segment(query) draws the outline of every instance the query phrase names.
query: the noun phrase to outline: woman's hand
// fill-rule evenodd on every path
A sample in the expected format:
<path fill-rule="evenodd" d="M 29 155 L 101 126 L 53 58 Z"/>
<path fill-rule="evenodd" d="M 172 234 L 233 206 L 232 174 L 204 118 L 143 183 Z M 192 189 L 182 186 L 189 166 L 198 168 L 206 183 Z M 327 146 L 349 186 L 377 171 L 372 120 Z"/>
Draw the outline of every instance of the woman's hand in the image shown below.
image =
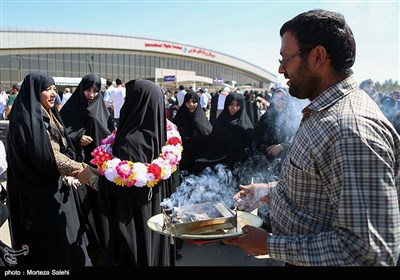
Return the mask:
<path fill-rule="evenodd" d="M 101 175 L 99 169 L 98 169 L 91 167 L 90 166 L 91 171 L 97 176 L 100 176 Z"/>
<path fill-rule="evenodd" d="M 82 170 L 78 175 L 77 173 L 77 178 L 81 183 L 82 184 L 87 184 L 89 181 L 92 175 L 95 176 L 95 174 L 91 171 L 90 167 L 86 167 L 86 168 Z"/>
<path fill-rule="evenodd" d="M 79 144 L 82 146 L 86 146 L 90 144 L 90 142 L 91 144 L 93 140 L 90 136 L 86 135 L 83 135 L 81 139 L 80 140 Z"/>

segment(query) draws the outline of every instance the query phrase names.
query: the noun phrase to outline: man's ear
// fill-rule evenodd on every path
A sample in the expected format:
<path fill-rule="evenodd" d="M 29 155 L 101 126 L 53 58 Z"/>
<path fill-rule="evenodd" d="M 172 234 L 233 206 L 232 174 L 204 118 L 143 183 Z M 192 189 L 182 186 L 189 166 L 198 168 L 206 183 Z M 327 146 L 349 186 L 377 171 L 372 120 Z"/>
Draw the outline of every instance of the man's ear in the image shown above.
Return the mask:
<path fill-rule="evenodd" d="M 314 60 L 315 63 L 318 64 L 324 63 L 329 57 L 329 56 L 325 47 L 321 45 L 317 45 L 312 51 L 313 54 L 315 59 Z"/>

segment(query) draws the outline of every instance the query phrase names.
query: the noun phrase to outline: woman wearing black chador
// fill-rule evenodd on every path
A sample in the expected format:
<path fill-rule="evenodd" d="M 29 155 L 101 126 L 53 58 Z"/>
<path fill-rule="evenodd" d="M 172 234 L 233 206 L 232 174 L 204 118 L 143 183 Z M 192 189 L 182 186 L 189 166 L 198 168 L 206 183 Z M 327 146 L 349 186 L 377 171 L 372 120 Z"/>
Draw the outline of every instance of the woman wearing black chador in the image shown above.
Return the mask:
<path fill-rule="evenodd" d="M 164 198 L 168 198 L 173 193 L 173 185 L 171 177 L 159 181 L 150 187 L 151 178 L 140 176 L 146 163 L 150 164 L 160 157 L 167 142 L 167 128 L 164 96 L 160 88 L 152 82 L 147 80 L 132 80 L 126 84 L 126 98 L 120 113 L 120 121 L 112 147 L 113 160 L 130 161 L 135 164 L 122 170 L 118 169 L 119 165 L 110 165 L 109 169 L 99 180 L 99 208 L 102 215 L 103 228 L 105 233 L 104 240 L 106 251 L 105 265 L 129 267 L 136 266 L 173 266 L 175 259 L 175 247 L 169 243 L 170 237 L 152 231 L 147 225 L 148 219 L 162 212 L 160 204 Z M 131 168 L 135 168 L 137 176 L 129 182 L 130 186 L 114 183 L 117 172 L 121 172 L 127 175 L 133 172 Z M 110 177 L 115 179 L 109 181 Z M 177 174 L 176 170 L 172 175 Z"/>
<path fill-rule="evenodd" d="M 12 245 L 15 250 L 28 249 L 25 255 L 18 257 L 18 265 L 31 268 L 40 267 L 63 267 L 86 266 L 92 265 L 87 253 L 88 239 L 76 207 L 76 191 L 72 186 L 68 186 L 63 179 L 66 175 L 73 176 L 83 183 L 88 183 L 90 178 L 93 174 L 90 168 L 84 168 L 81 163 L 74 160 L 75 154 L 58 111 L 54 106 L 56 90 L 53 78 L 45 73 L 34 72 L 24 78 L 18 97 L 13 105 L 7 141 L 7 154 L 8 166 L 7 175 L 8 205 L 10 212 L 9 221 Z"/>
<path fill-rule="evenodd" d="M 231 93 L 226 96 L 223 110 L 216 120 L 208 140 L 208 144 L 207 151 L 196 160 L 194 171 L 197 174 L 207 167 L 213 167 L 219 163 L 225 164 L 229 169 L 233 170 L 236 164 L 246 161 L 255 147 L 255 135 L 253 126 L 247 113 L 246 112 L 243 95 L 236 93 Z"/>
<path fill-rule="evenodd" d="M 192 173 L 195 159 L 207 149 L 207 142 L 206 144 L 207 136 L 212 132 L 212 127 L 205 115 L 204 112 L 199 105 L 199 97 L 196 92 L 190 91 L 185 94 L 184 101 L 173 120 L 173 121 L 177 126 L 183 142 L 183 147 L 182 158 L 179 165 L 180 172 L 185 170 L 189 173 Z"/>

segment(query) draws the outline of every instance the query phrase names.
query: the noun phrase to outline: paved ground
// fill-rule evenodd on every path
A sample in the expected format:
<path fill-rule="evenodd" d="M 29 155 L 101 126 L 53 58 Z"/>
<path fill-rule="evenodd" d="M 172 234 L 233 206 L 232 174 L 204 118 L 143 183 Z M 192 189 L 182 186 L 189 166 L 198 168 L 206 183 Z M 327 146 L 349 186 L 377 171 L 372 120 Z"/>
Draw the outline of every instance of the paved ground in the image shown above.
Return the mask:
<path fill-rule="evenodd" d="M 221 243 L 216 243 L 199 246 L 184 242 L 183 247 L 181 251 L 182 259 L 176 262 L 176 266 L 182 267 L 183 266 L 259 266 L 283 266 L 282 262 L 269 258 L 269 256 L 257 256 L 259 257 L 248 256 L 244 251 L 237 247 L 228 245 Z"/>

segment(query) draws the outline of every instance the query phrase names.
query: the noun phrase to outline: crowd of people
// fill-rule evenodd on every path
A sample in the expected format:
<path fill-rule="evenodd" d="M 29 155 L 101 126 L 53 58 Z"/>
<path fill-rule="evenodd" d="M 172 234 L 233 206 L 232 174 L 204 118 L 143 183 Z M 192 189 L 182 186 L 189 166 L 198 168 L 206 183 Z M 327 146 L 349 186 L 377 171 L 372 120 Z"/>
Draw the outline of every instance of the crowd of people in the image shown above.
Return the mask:
<path fill-rule="evenodd" d="M 71 95 L 70 88 L 58 95 L 53 77 L 43 72 L 32 72 L 25 77 L 21 85 L 14 85 L 9 96 L 0 96 L 0 106 L 10 123 L 7 139 L 7 203 L 12 247 L 16 250 L 28 248 L 27 254 L 17 258 L 20 267 L 139 266 L 175 266 L 177 245 L 167 236 L 152 231 L 146 224 L 148 219 L 162 212 L 161 202 L 172 195 L 187 174 L 201 174 L 204 170 L 222 164 L 233 171 L 256 154 L 265 157 L 270 162 L 279 160 L 277 181 L 242 185 L 233 199 L 240 211 L 251 211 L 268 203 L 270 223 L 266 228 L 247 225 L 242 229 L 245 234 L 224 240 L 226 244 L 238 246 L 251 255 L 269 254 L 273 258 L 285 262 L 287 266 L 357 266 L 396 265 L 400 251 L 400 218 L 399 214 L 400 176 L 400 92 L 395 92 L 383 100 L 379 99 L 369 83 L 357 84 L 351 68 L 355 61 L 356 46 L 352 31 L 340 13 L 317 9 L 302 13 L 284 23 L 279 32 L 281 42 L 279 71 L 288 81 L 288 89 L 278 87 L 264 93 L 252 91 L 242 92 L 225 87 L 211 95 L 205 88 L 192 89 L 180 86 L 178 90 L 164 92 L 153 82 L 146 80 L 121 81 L 108 79 L 106 89 L 102 92 L 100 78 L 92 73 L 84 76 Z M 179 136 L 170 144 L 170 126 L 176 126 Z M 107 153 L 98 152 L 107 144 Z M 178 151 L 181 143 L 184 151 Z"/>

